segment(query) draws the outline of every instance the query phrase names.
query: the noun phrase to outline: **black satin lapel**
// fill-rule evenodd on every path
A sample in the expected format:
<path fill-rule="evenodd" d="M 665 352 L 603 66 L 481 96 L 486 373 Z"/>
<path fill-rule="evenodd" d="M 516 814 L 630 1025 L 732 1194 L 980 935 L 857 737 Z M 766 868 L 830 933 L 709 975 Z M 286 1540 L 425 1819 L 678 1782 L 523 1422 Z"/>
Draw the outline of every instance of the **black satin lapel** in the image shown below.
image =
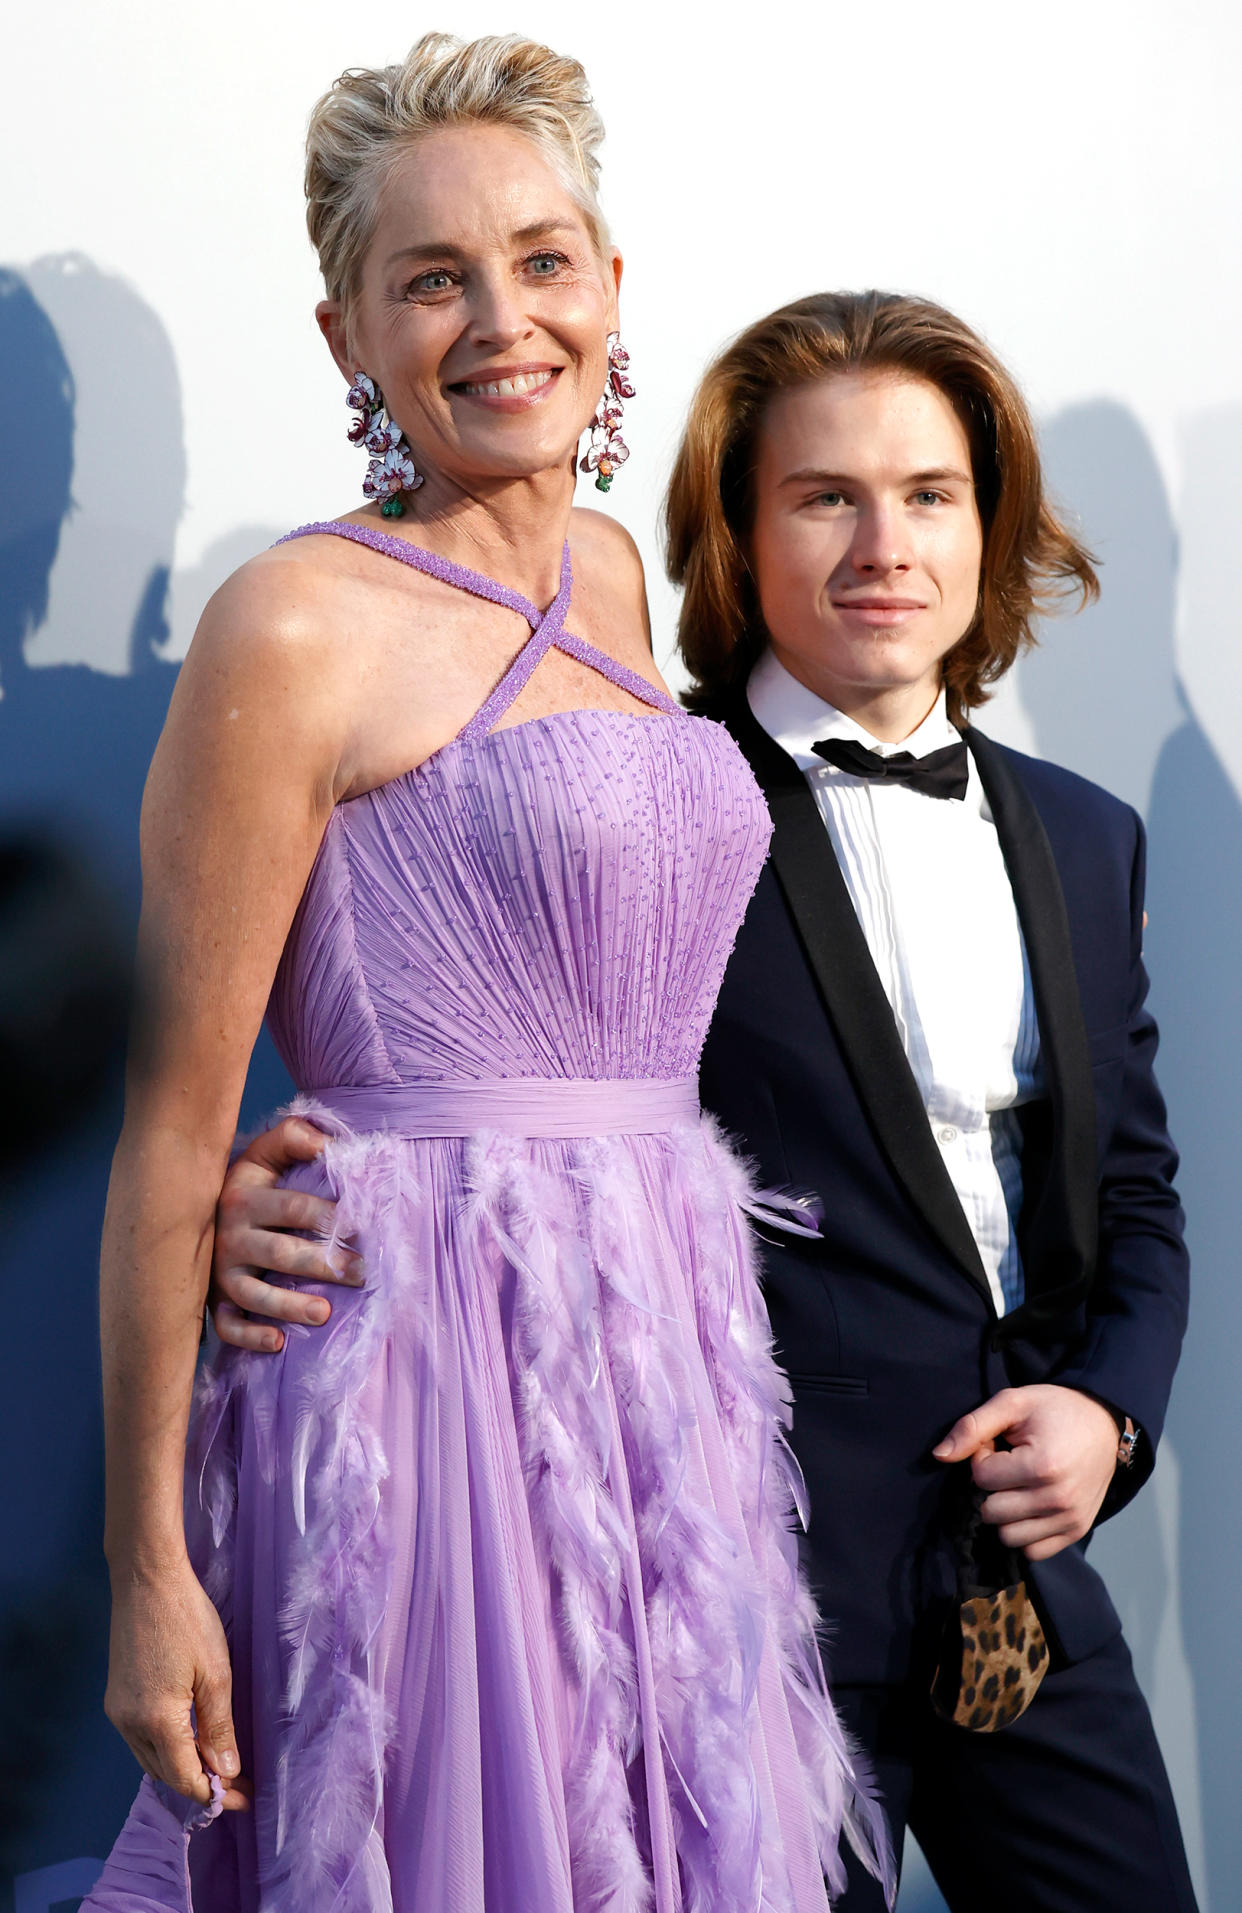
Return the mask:
<path fill-rule="evenodd" d="M 1026 945 L 1039 1028 L 1042 1062 L 1053 1115 L 1052 1161 L 1043 1197 L 1026 1230 L 1028 1296 L 1035 1302 L 1040 1292 L 1062 1291 L 1090 1281 L 1095 1265 L 1098 1225 L 1098 1170 L 1094 1084 L 1065 900 L 1051 845 L 1035 804 L 1001 750 L 992 740 L 971 729 L 965 733 L 980 773 L 1007 868 Z"/>
<path fill-rule="evenodd" d="M 821 814 L 801 768 L 761 729 L 743 698 L 724 713 L 725 722 L 748 759 L 767 800 L 773 823 L 771 862 L 861 1100 L 898 1179 L 954 1260 L 990 1300 L 990 1292 L 974 1238 L 931 1131 L 924 1105 Z"/>

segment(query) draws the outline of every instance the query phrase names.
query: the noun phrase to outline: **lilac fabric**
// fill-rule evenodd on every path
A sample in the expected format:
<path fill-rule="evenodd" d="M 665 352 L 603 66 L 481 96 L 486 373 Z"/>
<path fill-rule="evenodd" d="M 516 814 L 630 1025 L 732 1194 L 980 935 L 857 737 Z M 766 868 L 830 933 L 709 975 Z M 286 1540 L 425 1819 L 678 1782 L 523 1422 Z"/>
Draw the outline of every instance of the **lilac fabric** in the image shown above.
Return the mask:
<path fill-rule="evenodd" d="M 697 1110 L 697 1059 L 731 944 L 766 851 L 770 820 L 733 742 L 564 629 L 570 571 L 549 613 L 400 539 L 350 526 L 321 526 L 521 612 L 534 634 L 483 709 L 493 724 L 552 642 L 643 697 L 659 715 L 575 709 L 490 732 L 475 723 L 420 767 L 336 808 L 285 948 L 268 1015 L 307 1112 L 331 1134 L 324 1160 L 289 1179 L 339 1199 L 339 1224 L 365 1256 L 366 1288 L 336 1293 L 326 1330 L 290 1329 L 280 1357 L 212 1350 L 196 1390 L 186 1509 L 194 1559 L 231 1637 L 237 1726 L 255 1806 L 198 1831 L 147 1782 L 87 1909 L 118 1913 L 824 1913 L 842 1826 L 866 1852 L 884 1851 L 882 1822 L 830 1708 L 791 1528 L 796 1472 L 780 1433 L 789 1413 L 752 1264 L 746 1172 Z"/>
<path fill-rule="evenodd" d="M 464 1136 L 486 1129 L 537 1138 L 624 1134 L 656 1134 L 699 1116 L 698 1088 L 695 1078 L 656 1080 L 625 1078 L 597 1080 L 521 1077 L 466 1084 L 344 1086 L 315 1092 L 318 1106 L 355 1133 L 380 1131 L 413 1138 Z"/>

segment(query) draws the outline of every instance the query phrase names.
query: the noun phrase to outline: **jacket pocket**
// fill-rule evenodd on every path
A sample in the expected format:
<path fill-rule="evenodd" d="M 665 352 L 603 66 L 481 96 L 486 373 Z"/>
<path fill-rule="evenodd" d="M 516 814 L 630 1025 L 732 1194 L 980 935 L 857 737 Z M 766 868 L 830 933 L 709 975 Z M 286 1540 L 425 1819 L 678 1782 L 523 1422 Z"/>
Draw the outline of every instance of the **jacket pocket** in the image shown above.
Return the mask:
<path fill-rule="evenodd" d="M 1128 1024 L 1124 1023 L 1108 1029 L 1092 1031 L 1088 1036 L 1089 1055 L 1093 1066 L 1098 1067 L 1124 1058 L 1130 1033 Z"/>

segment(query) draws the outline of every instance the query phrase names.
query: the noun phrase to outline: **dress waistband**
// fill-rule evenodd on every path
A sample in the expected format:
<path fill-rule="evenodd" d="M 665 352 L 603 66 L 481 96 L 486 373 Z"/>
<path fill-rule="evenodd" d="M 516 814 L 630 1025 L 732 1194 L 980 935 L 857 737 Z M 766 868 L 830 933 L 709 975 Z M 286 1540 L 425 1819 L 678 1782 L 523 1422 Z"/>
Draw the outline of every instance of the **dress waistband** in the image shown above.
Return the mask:
<path fill-rule="evenodd" d="M 310 1091 L 310 1098 L 357 1133 L 386 1132 L 413 1139 L 459 1137 L 490 1129 L 535 1138 L 564 1138 L 610 1134 L 653 1134 L 700 1118 L 698 1088 L 696 1079 L 575 1079 L 507 1078 L 448 1084 L 390 1084 L 332 1087 Z"/>

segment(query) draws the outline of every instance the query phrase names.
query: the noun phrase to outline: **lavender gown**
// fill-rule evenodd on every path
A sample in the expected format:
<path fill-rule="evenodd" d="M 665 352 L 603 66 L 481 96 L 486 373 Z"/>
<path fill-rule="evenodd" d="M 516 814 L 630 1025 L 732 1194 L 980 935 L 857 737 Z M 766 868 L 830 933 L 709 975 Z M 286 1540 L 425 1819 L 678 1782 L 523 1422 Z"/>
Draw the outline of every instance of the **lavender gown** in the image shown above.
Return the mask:
<path fill-rule="evenodd" d="M 454 741 L 414 770 L 335 809 L 285 947 L 268 1016 L 305 1110 L 333 1136 L 323 1162 L 290 1179 L 334 1196 L 366 1260 L 366 1289 L 336 1292 L 327 1330 L 292 1329 L 276 1358 L 213 1349 L 196 1390 L 186 1497 L 193 1558 L 232 1642 L 236 1722 L 255 1807 L 190 1832 L 190 1805 L 147 1780 L 86 1909 L 98 1913 L 544 1913 L 824 1913 L 842 1826 L 868 1851 L 885 1839 L 824 1690 L 809 1600 L 796 1575 L 784 1383 L 773 1363 L 744 1211 L 751 1197 L 744 1170 L 697 1108 L 696 1064 L 728 953 L 766 852 L 770 825 L 762 799 L 731 739 L 566 630 L 570 565 L 547 615 L 504 587 L 369 527 L 319 525 L 523 614 L 533 634 L 487 703 Z M 655 715 L 579 709 L 492 730 L 553 643 L 643 700 Z"/>

